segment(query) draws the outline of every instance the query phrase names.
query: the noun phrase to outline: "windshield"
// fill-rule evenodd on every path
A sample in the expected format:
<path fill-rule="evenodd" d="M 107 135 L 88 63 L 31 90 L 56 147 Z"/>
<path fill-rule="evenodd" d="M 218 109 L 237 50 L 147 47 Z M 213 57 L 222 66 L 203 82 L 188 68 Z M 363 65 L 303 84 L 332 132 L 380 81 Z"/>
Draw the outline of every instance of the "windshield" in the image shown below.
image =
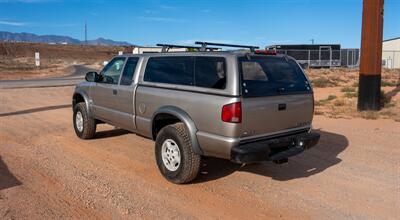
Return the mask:
<path fill-rule="evenodd" d="M 263 96 L 283 94 L 304 93 L 312 92 L 310 86 L 303 72 L 293 59 L 277 56 L 244 56 L 238 58 L 239 70 L 242 76 L 242 90 L 243 96 Z"/>

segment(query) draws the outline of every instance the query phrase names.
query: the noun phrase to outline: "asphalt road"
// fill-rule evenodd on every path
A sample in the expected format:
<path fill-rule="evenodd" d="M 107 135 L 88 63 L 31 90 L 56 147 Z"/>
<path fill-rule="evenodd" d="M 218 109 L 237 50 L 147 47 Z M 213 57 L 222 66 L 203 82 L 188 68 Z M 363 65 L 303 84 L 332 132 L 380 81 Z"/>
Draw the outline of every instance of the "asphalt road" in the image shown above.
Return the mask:
<path fill-rule="evenodd" d="M 21 88 L 30 88 L 49 87 L 66 86 L 70 86 L 75 85 L 80 82 L 83 81 L 86 73 L 94 70 L 82 65 L 74 65 L 73 70 L 70 75 L 61 77 L 47 78 L 38 79 L 24 80 L 0 80 L 0 89 Z"/>

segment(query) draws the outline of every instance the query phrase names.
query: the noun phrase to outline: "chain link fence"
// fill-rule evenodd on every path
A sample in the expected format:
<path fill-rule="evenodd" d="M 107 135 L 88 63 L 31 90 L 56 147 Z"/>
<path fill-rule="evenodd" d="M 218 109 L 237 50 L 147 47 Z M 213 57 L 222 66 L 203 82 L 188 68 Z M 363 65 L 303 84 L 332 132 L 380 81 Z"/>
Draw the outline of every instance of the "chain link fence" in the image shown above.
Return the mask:
<path fill-rule="evenodd" d="M 359 66 L 360 54 L 360 49 L 349 49 L 333 50 L 329 49 L 311 50 L 290 50 L 278 49 L 275 51 L 279 54 L 285 54 L 294 57 L 299 63 L 303 68 L 340 67 L 356 68 Z M 400 69 L 400 51 L 382 51 L 382 67 L 392 69 Z"/>

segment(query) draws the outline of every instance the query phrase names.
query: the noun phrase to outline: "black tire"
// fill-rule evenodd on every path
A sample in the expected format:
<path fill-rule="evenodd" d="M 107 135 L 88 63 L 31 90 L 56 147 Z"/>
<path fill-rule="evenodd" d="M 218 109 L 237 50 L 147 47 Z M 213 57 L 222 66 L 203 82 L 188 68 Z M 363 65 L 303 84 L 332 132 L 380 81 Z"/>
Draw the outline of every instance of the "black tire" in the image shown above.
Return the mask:
<path fill-rule="evenodd" d="M 73 110 L 73 124 L 76 135 L 82 139 L 89 139 L 93 138 L 96 132 L 96 123 L 94 119 L 89 116 L 88 111 L 84 102 L 83 102 L 76 104 Z M 83 129 L 80 131 L 77 126 L 76 119 L 76 117 L 79 111 L 83 119 Z"/>
<path fill-rule="evenodd" d="M 194 152 L 188 135 L 185 127 L 183 123 L 176 123 L 176 124 L 165 126 L 158 134 L 156 139 L 155 148 L 155 155 L 157 164 L 160 171 L 163 176 L 169 181 L 174 183 L 179 184 L 187 183 L 195 179 L 200 169 L 201 160 L 201 156 Z M 162 146 L 164 142 L 169 139 L 172 139 L 178 146 L 180 153 L 180 164 L 177 170 L 173 171 L 169 170 L 165 165 L 162 158 Z"/>

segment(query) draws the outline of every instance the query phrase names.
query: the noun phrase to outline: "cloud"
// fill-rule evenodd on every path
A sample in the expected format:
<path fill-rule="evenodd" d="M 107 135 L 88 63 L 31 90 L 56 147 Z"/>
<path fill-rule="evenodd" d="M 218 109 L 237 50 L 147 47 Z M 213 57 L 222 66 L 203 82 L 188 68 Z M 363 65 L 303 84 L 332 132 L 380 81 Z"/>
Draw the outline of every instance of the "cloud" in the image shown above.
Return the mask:
<path fill-rule="evenodd" d="M 68 23 L 62 24 L 64 23 L 59 24 L 55 23 L 32 23 L 31 27 L 32 26 L 44 27 L 51 28 L 61 28 L 72 27 L 81 26 L 79 25 L 83 26 L 85 24 L 81 23 L 83 24 L 72 23 Z"/>
<path fill-rule="evenodd" d="M 25 26 L 28 24 L 23 22 L 12 21 L 0 20 L 0 25 L 15 26 Z"/>
<path fill-rule="evenodd" d="M 151 21 L 162 22 L 170 22 L 183 23 L 188 21 L 183 19 L 179 19 L 168 17 L 159 17 L 145 16 L 136 17 L 138 18 L 138 19 Z"/>
<path fill-rule="evenodd" d="M 0 20 L 0 25 L 2 25 L 20 27 L 24 26 L 25 27 L 39 27 L 56 28 L 60 28 L 75 27 L 81 25 L 83 26 L 83 24 L 71 23 L 47 23 L 29 22 L 31 23 L 16 21 L 4 20 Z"/>

